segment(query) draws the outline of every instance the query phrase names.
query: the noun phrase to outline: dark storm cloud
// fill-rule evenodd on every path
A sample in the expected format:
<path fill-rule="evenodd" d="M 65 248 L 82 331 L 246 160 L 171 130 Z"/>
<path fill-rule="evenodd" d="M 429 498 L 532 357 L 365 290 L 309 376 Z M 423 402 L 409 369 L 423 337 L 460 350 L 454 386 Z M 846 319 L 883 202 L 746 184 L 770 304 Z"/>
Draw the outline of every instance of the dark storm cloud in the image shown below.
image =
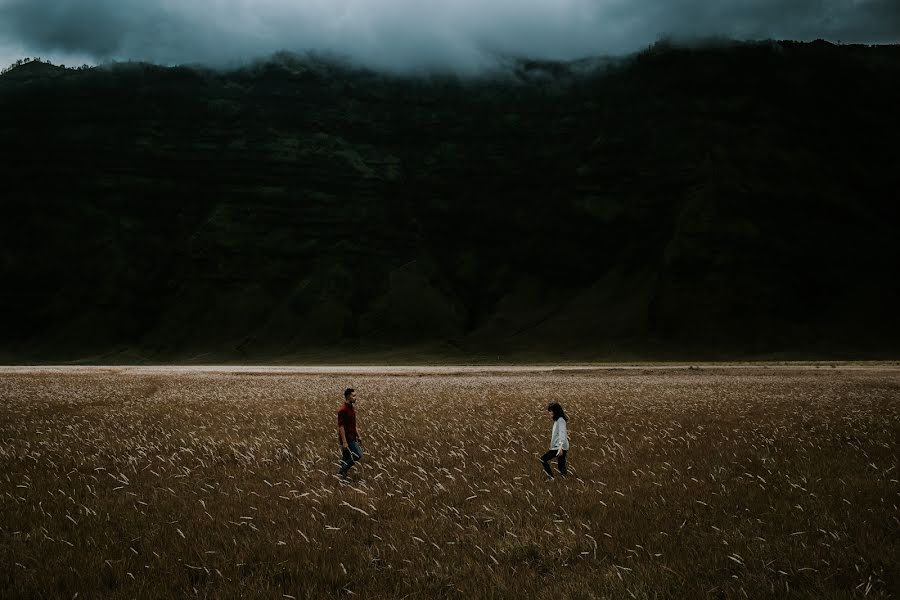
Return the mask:
<path fill-rule="evenodd" d="M 190 0 L 0 0 L 0 50 L 14 48 L 42 54 L 89 56 L 96 60 L 129 58 L 167 63 L 203 62 L 222 65 L 282 50 L 334 52 L 377 66 L 402 69 L 433 65 L 467 70 L 480 67 L 500 53 L 562 59 L 601 54 L 618 54 L 636 51 L 663 36 L 692 39 L 715 36 L 742 39 L 812 39 L 820 37 L 835 41 L 880 43 L 900 41 L 900 0 Z"/>

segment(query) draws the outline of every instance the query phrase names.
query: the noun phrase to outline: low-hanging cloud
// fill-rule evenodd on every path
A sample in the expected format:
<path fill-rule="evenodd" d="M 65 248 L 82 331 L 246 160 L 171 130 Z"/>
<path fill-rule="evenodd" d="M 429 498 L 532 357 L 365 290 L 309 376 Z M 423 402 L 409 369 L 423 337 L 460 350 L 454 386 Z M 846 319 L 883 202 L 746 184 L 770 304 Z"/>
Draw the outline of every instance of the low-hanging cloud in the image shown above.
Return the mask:
<path fill-rule="evenodd" d="M 496 56 L 516 55 L 552 59 L 571 59 L 587 56 L 624 54 L 638 50 L 660 38 L 805 39 L 822 38 L 847 42 L 882 43 L 900 41 L 900 0 L 189 0 L 0 0 L 0 48 L 22 49 L 30 54 L 88 57 L 96 61 L 133 59 L 168 64 L 183 63 L 234 64 L 282 50 L 301 52 L 310 50 L 340 55 L 374 67 L 401 70 L 436 67 L 468 72 L 490 64 Z"/>

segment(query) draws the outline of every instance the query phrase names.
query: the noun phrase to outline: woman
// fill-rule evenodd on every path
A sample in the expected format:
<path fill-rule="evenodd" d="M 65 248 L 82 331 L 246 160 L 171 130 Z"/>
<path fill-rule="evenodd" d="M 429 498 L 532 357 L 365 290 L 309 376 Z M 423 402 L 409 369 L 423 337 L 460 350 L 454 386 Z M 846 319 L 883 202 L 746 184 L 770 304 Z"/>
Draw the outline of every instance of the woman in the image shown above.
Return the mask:
<path fill-rule="evenodd" d="M 567 475 L 566 460 L 566 455 L 569 448 L 569 443 L 567 433 L 567 418 L 563 409 L 558 402 L 552 402 L 547 407 L 548 412 L 553 422 L 550 450 L 541 457 L 543 467 L 548 476 L 552 479 L 554 476 L 549 464 L 549 461 L 555 456 L 557 460 L 557 466 L 560 474 Z"/>

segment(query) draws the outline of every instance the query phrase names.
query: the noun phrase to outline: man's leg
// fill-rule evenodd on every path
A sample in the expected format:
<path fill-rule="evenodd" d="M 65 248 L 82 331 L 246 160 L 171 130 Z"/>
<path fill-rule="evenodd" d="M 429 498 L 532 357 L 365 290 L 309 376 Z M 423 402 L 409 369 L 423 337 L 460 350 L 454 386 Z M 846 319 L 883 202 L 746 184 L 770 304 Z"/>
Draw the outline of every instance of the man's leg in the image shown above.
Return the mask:
<path fill-rule="evenodd" d="M 348 448 L 342 448 L 342 458 L 341 463 L 342 465 L 338 475 L 345 476 L 352 466 L 362 458 L 362 450 L 357 440 L 352 441 L 348 442 Z"/>
<path fill-rule="evenodd" d="M 363 453 L 362 449 L 357 440 L 353 440 L 348 443 L 349 449 L 353 456 L 354 462 L 358 462 L 361 460 Z"/>
<path fill-rule="evenodd" d="M 549 462 L 555 455 L 555 451 L 551 450 L 544 454 L 541 458 L 542 465 L 544 470 L 550 478 L 553 478 L 554 476 L 550 467 Z"/>
<path fill-rule="evenodd" d="M 339 471 L 339 475 L 345 476 L 347 472 L 352 466 L 354 462 L 353 455 L 350 449 L 341 447 L 342 454 L 341 463 L 341 467 Z"/>
<path fill-rule="evenodd" d="M 567 475 L 566 460 L 567 450 L 563 450 L 561 455 L 557 459 L 557 465 L 559 470 L 562 475 Z"/>

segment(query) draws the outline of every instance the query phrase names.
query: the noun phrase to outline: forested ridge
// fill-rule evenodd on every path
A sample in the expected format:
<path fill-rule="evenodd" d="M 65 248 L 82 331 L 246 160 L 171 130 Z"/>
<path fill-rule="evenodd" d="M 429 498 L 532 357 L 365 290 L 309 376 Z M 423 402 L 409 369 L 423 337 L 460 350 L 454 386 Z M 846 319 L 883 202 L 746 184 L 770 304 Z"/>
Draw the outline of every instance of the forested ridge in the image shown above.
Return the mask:
<path fill-rule="evenodd" d="M 704 358 L 895 358 L 900 347 L 898 304 L 900 149 L 900 47 L 764 42 L 681 47 L 664 42 L 625 59 L 560 62 L 512 59 L 489 76 L 390 75 L 316 57 L 284 54 L 232 71 L 126 63 L 73 70 L 32 60 L 0 74 L 0 134 L 3 144 L 0 238 L 0 362 L 84 361 L 92 362 L 590 360 Z"/>

